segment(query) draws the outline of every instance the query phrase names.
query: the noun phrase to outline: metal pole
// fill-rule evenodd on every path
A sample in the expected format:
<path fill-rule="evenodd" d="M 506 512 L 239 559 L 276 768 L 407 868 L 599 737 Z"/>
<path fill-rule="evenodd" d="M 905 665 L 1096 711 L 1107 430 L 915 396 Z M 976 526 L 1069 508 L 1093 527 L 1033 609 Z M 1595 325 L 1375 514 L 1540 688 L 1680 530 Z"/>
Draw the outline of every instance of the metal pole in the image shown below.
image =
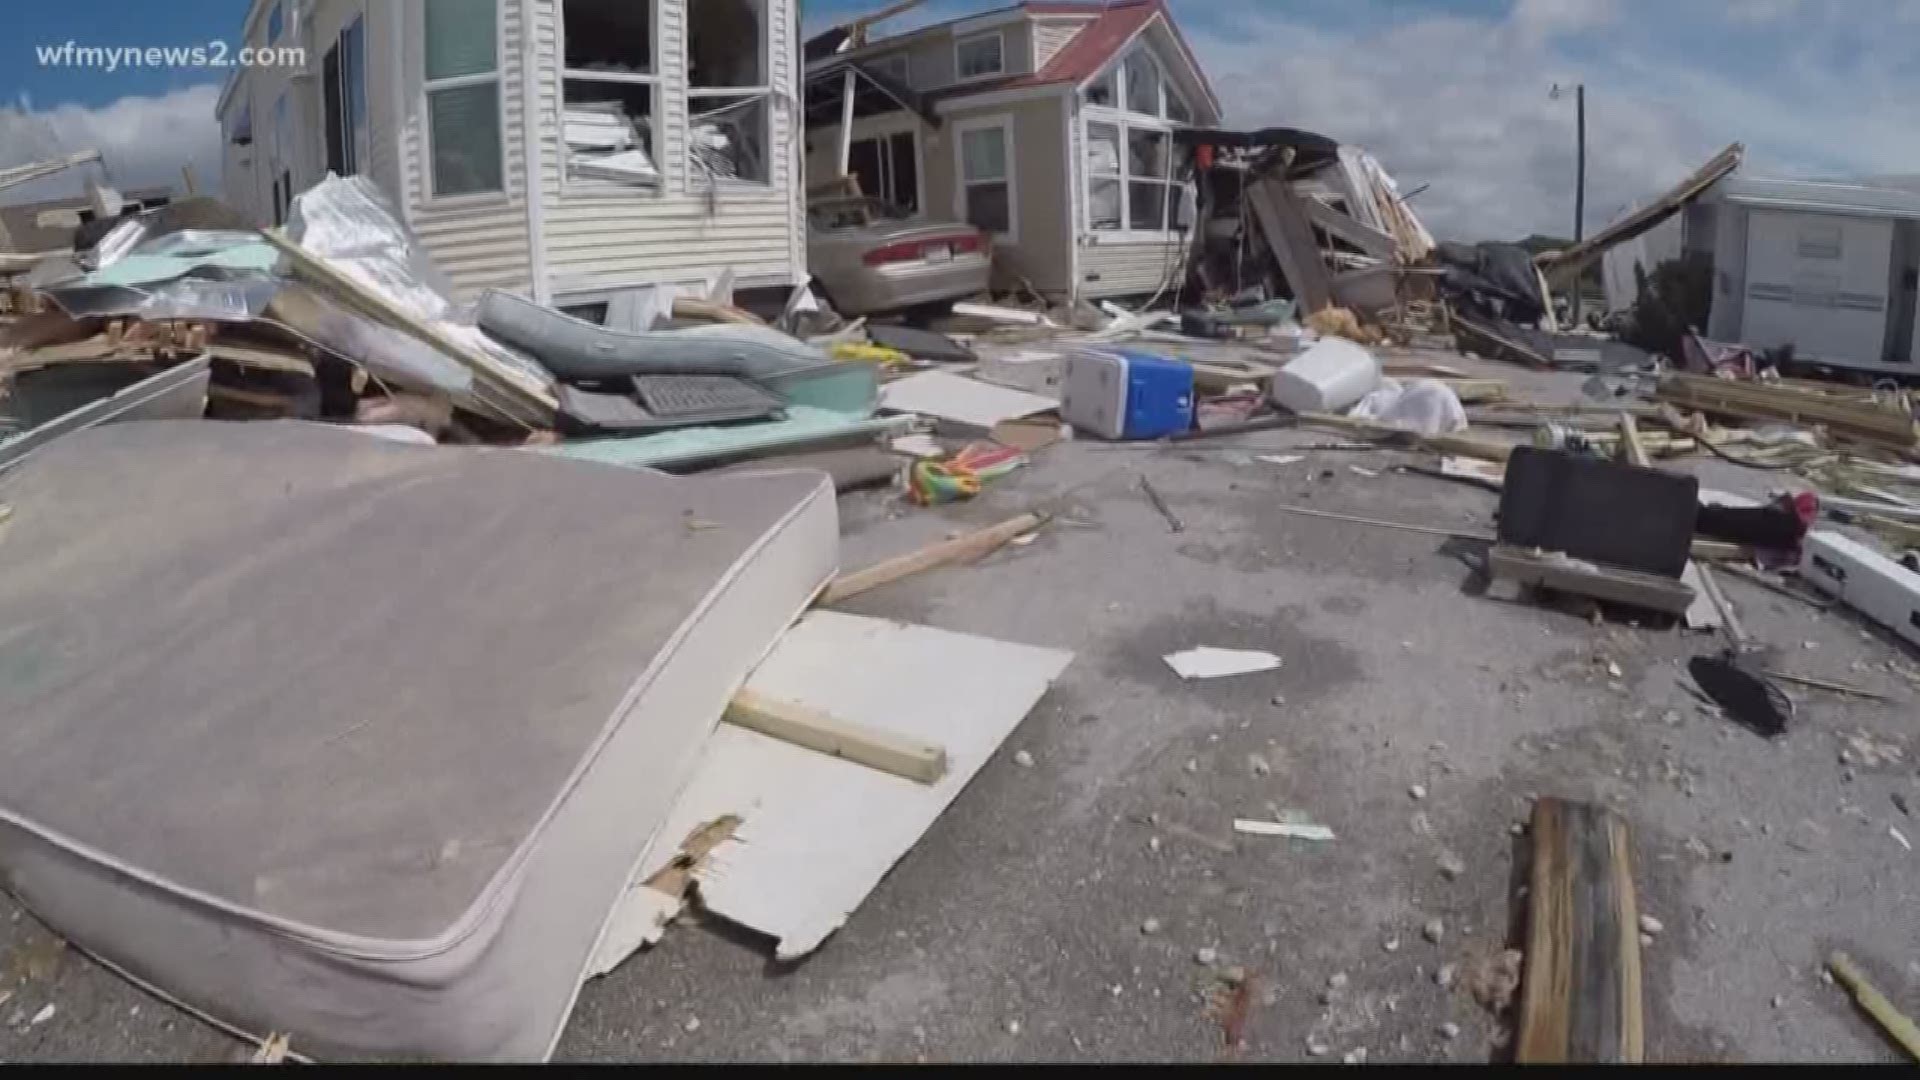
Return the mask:
<path fill-rule="evenodd" d="M 1584 233 L 1584 215 L 1586 139 L 1584 84 L 1578 84 L 1576 88 L 1577 148 L 1575 216 L 1573 238 L 1576 247 L 1582 240 Z M 1575 276 L 1571 284 L 1570 313 L 1570 323 L 1575 326 L 1579 325 L 1581 317 L 1581 282 L 1584 273 Z"/>
<path fill-rule="evenodd" d="M 838 165 L 838 175 L 843 178 L 847 176 L 849 170 L 856 87 L 856 71 L 850 66 L 845 73 L 843 84 L 843 96 Z"/>

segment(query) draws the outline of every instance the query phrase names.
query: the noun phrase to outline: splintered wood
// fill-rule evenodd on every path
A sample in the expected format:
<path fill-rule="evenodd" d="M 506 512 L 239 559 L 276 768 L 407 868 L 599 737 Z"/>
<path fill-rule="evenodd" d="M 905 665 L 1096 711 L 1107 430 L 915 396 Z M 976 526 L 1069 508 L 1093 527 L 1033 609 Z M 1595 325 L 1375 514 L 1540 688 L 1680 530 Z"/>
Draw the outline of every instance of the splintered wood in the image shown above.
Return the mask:
<path fill-rule="evenodd" d="M 1544 797 L 1535 803 L 1531 831 L 1533 850 L 1527 943 L 1516 1059 L 1520 1063 L 1640 1063 L 1644 1058 L 1638 917 L 1626 822 L 1602 807 Z"/>

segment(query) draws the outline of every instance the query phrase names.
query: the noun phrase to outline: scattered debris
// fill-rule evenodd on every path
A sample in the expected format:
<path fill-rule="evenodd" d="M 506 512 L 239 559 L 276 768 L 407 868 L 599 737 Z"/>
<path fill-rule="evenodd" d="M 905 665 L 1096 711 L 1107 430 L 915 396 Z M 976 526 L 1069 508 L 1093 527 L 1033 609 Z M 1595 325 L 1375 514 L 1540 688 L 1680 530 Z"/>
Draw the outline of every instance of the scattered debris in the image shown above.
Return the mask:
<path fill-rule="evenodd" d="M 1889 835 L 1907 851 L 1911 853 L 1914 849 L 1912 844 L 1908 839 L 1897 827 L 1889 826 L 1888 829 Z"/>
<path fill-rule="evenodd" d="M 1437 985 L 1444 989 L 1450 989 L 1456 982 L 1458 970 L 1458 964 L 1452 961 L 1441 964 L 1436 971 L 1433 979 Z"/>
<path fill-rule="evenodd" d="M 1431 943 L 1438 944 L 1442 941 L 1445 935 L 1445 926 L 1443 920 L 1435 917 L 1426 921 L 1422 928 L 1422 936 Z"/>
<path fill-rule="evenodd" d="M 1166 521 L 1171 532 L 1178 534 L 1184 531 L 1184 523 L 1171 509 L 1160 494 L 1145 476 L 1141 475 L 1137 479 L 1138 485 L 1156 510 Z"/>
<path fill-rule="evenodd" d="M 1194 958 L 1196 963 L 1205 966 L 1212 966 L 1218 960 L 1218 953 L 1216 949 L 1210 946 L 1204 946 L 1196 950 Z"/>
<path fill-rule="evenodd" d="M 1503 1014 L 1509 1009 L 1520 986 L 1525 954 L 1518 949 L 1506 949 L 1499 953 L 1483 958 L 1469 972 L 1468 987 L 1476 1002 L 1489 1012 L 1497 1016 Z"/>
<path fill-rule="evenodd" d="M 1160 919 L 1149 917 L 1143 921 L 1140 927 L 1140 933 L 1150 936 L 1158 933 L 1161 928 Z"/>
<path fill-rule="evenodd" d="M 1449 1021 L 1440 1024 L 1437 1030 L 1439 1035 L 1445 1040 L 1452 1041 L 1460 1035 L 1461 1029 L 1457 1023 Z"/>
<path fill-rule="evenodd" d="M 1900 1045 L 1915 1062 L 1920 1062 L 1920 1026 L 1901 1012 L 1869 981 L 1864 973 L 1846 953 L 1836 952 L 1829 958 L 1827 970 L 1851 992 L 1859 1006 L 1877 1021 L 1893 1041 Z"/>
<path fill-rule="evenodd" d="M 1450 881 L 1458 878 L 1465 873 L 1466 867 L 1464 860 L 1450 851 L 1443 851 L 1438 858 L 1437 862 L 1440 873 Z"/>
<path fill-rule="evenodd" d="M 1268 821 L 1255 819 L 1236 819 L 1233 824 L 1234 830 L 1239 833 L 1255 835 L 1285 837 L 1315 841 L 1331 841 L 1336 837 L 1330 828 L 1318 825 Z"/>
<path fill-rule="evenodd" d="M 1532 826 L 1533 846 L 1524 988 L 1516 1060 L 1523 1063 L 1588 1062 L 1638 1063 L 1643 1055 L 1639 943 L 1632 928 L 1643 923 L 1637 916 L 1626 823 L 1603 807 L 1542 797 L 1535 804 Z"/>
<path fill-rule="evenodd" d="M 1410 786 L 1408 790 L 1409 797 L 1416 801 L 1423 800 L 1428 796 L 1428 791 L 1425 785 L 1416 783 Z"/>
<path fill-rule="evenodd" d="M 1014 763 L 1023 768 L 1031 768 L 1035 762 L 1033 755 L 1025 749 L 1017 750 L 1013 757 Z"/>
<path fill-rule="evenodd" d="M 57 1006 L 50 1002 L 41 1007 L 30 1019 L 29 1026 L 37 1026 L 53 1018 L 57 1011 Z"/>
<path fill-rule="evenodd" d="M 1183 679 L 1188 680 L 1213 678 L 1262 672 L 1278 669 L 1282 663 L 1281 658 L 1269 652 L 1254 650 L 1239 650 L 1204 646 L 1164 656 L 1164 661 Z"/>

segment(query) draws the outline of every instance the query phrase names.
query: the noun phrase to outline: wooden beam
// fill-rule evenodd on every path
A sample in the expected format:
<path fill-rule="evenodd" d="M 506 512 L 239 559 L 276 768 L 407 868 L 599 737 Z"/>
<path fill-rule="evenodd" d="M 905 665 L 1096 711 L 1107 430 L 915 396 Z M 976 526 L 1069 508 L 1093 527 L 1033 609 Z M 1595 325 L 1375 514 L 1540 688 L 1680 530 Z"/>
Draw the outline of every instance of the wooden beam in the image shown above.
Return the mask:
<path fill-rule="evenodd" d="M 1564 251 L 1539 256 L 1537 260 L 1551 281 L 1570 284 L 1585 267 L 1613 246 L 1648 231 L 1695 199 L 1714 183 L 1738 167 L 1745 147 L 1734 142 L 1662 196 L 1604 229 L 1599 233 Z"/>
<path fill-rule="evenodd" d="M 925 784 L 934 784 L 947 773 L 948 761 L 945 749 L 888 732 L 843 721 L 817 710 L 743 689 L 731 699 L 723 719 L 733 724 L 816 751 Z"/>
<path fill-rule="evenodd" d="M 1618 417 L 1621 457 L 1628 465 L 1645 468 L 1650 466 L 1650 461 L 1646 450 L 1642 444 L 1634 417 L 1629 413 L 1622 412 Z"/>
<path fill-rule="evenodd" d="M 1047 519 L 1043 514 L 1027 513 L 987 528 L 946 541 L 930 545 L 915 552 L 888 560 L 854 573 L 836 578 L 823 592 L 818 602 L 824 606 L 848 599 L 905 577 L 954 562 L 983 556 L 1016 537 L 1041 527 Z"/>
<path fill-rule="evenodd" d="M 1916 1062 L 1920 1062 L 1920 1027 L 1902 1013 L 1876 988 L 1848 955 L 1842 952 L 1834 952 L 1829 959 L 1829 967 L 1836 979 L 1852 993 L 1860 1007 L 1876 1020 L 1891 1038 L 1901 1046 Z"/>
<path fill-rule="evenodd" d="M 1488 554 L 1488 574 L 1496 580 L 1516 582 L 1682 616 L 1695 600 L 1694 591 L 1678 580 L 1658 575 L 1582 562 L 1551 554 L 1539 554 L 1501 543 Z"/>
<path fill-rule="evenodd" d="M 1282 178 L 1268 177 L 1254 182 L 1246 188 L 1246 197 L 1253 207 L 1265 239 L 1297 301 L 1297 309 L 1304 317 L 1332 305 L 1331 279 L 1297 195 Z"/>
<path fill-rule="evenodd" d="M 1393 236 L 1373 228 L 1311 197 L 1298 199 L 1298 204 L 1306 219 L 1335 238 L 1346 242 L 1368 256 L 1387 262 L 1395 260 L 1398 253 L 1398 244 Z"/>
<path fill-rule="evenodd" d="M 1531 829 L 1533 860 L 1529 901 L 1529 923 L 1516 1058 L 1519 1063 L 1640 1063 L 1643 1059 L 1642 1000 L 1638 918 L 1626 823 L 1605 808 L 1544 797 L 1535 803 Z"/>

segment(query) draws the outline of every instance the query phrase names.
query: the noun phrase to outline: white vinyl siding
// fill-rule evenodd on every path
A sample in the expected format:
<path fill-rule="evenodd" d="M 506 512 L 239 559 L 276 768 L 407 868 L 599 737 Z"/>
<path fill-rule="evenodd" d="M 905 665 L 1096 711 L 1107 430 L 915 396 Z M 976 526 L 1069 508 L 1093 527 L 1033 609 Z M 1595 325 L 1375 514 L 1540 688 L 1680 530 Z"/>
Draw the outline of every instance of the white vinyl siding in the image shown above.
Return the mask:
<path fill-rule="evenodd" d="M 1074 20 L 1036 20 L 1032 26 L 1032 34 L 1034 58 L 1032 70 L 1039 71 L 1085 27 L 1090 20 L 1078 19 Z"/>
<path fill-rule="evenodd" d="M 450 278 L 459 297 L 467 300 L 491 286 L 531 295 L 531 254 L 525 208 L 522 61 L 523 13 L 527 0 L 498 0 L 498 32 L 495 52 L 500 92 L 500 155 L 503 162 L 501 191 L 451 198 L 433 196 L 425 87 L 424 4 L 397 5 L 403 41 L 399 43 L 407 90 L 402 96 L 407 112 L 402 130 L 402 175 L 410 222 L 436 265 Z M 394 8 L 377 6 L 370 24 L 378 34 L 393 16 Z"/>

